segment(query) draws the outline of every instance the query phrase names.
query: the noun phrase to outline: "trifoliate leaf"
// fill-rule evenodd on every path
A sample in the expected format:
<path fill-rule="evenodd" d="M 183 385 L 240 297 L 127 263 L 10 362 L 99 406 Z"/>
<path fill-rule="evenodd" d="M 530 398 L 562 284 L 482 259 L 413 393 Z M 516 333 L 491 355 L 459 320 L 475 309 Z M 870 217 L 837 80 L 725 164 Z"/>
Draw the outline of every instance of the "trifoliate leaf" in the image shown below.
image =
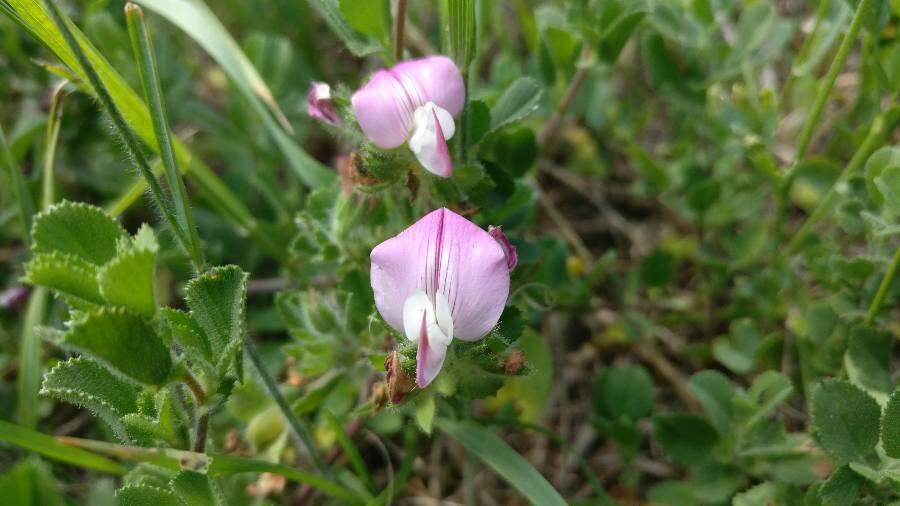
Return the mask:
<path fill-rule="evenodd" d="M 35 217 L 32 232 L 34 253 L 46 253 L 59 252 L 73 255 L 85 261 L 100 266 L 111 260 L 117 254 L 117 242 L 127 236 L 125 230 L 118 222 L 98 208 L 84 204 L 65 201 L 55 205 Z"/>
<path fill-rule="evenodd" d="M 875 400 L 858 387 L 844 380 L 831 379 L 827 380 L 816 387 L 812 394 L 812 412 L 813 426 L 823 449 L 838 463 L 845 463 L 862 456 L 873 450 L 878 441 L 881 410 Z"/>
<path fill-rule="evenodd" d="M 98 270 L 97 278 L 102 296 L 110 304 L 126 308 L 147 316 L 152 316 L 156 310 L 156 302 L 154 284 L 154 271 L 156 254 L 154 250 L 132 248 L 120 254 Z"/>
<path fill-rule="evenodd" d="M 103 304 L 104 300 L 101 294 L 96 278 L 96 266 L 72 255 L 58 252 L 37 254 L 25 264 L 25 272 L 24 281 L 29 284 L 45 287 L 55 291 L 64 296 L 73 297 L 95 304 Z"/>
<path fill-rule="evenodd" d="M 186 299 L 191 310 L 191 314 L 208 337 L 214 353 L 221 353 L 230 343 L 242 340 L 247 276 L 239 267 L 232 265 L 221 267 L 216 267 L 189 282 L 186 288 Z"/>
<path fill-rule="evenodd" d="M 64 336 L 63 341 L 64 346 L 72 347 L 109 365 L 125 375 L 143 383 L 160 385 L 167 380 L 172 367 L 170 352 L 157 335 L 151 325 L 139 316 L 120 308 L 101 308 L 76 323 Z"/>
<path fill-rule="evenodd" d="M 701 417 L 687 413 L 670 413 L 653 417 L 655 437 L 665 452 L 673 458 L 687 465 L 696 465 L 708 460 L 711 456 L 711 452 L 718 440 L 718 436 L 714 428 Z"/>
<path fill-rule="evenodd" d="M 184 506 L 174 494 L 167 490 L 147 485 L 129 485 L 117 490 L 116 497 L 120 506 Z"/>

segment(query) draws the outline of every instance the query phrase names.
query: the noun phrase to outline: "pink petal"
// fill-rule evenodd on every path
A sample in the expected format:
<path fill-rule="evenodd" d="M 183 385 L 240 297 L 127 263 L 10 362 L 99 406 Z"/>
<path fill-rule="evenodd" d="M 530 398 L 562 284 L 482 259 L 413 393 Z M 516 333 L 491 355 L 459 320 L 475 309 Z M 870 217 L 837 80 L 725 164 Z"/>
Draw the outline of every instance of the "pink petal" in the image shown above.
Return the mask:
<path fill-rule="evenodd" d="M 517 264 L 517 251 L 515 246 L 510 243 L 510 242 L 503 232 L 501 227 L 495 227 L 489 224 L 488 231 L 489 235 L 494 238 L 503 249 L 509 270 L 513 270 Z"/>
<path fill-rule="evenodd" d="M 353 110 L 364 134 L 381 148 L 388 149 L 400 146 L 410 134 L 413 126 L 413 112 L 430 100 L 455 116 L 461 112 L 464 102 L 465 93 L 462 77 L 452 60 L 441 55 L 398 63 L 389 70 L 378 70 L 365 85 L 355 92 L 351 99 Z"/>
<path fill-rule="evenodd" d="M 369 82 L 353 94 L 351 101 L 354 113 L 364 134 L 380 148 L 389 149 L 402 145 L 406 140 L 409 134 L 412 122 L 412 115 L 415 108 L 396 79 L 387 70 L 379 70 L 372 77 Z"/>
<path fill-rule="evenodd" d="M 451 307 L 454 337 L 470 341 L 480 339 L 496 325 L 506 303 L 509 292 L 509 269 L 503 249 L 489 234 L 471 222 L 447 209 L 439 209 L 430 213 L 396 236 L 376 246 L 371 253 L 371 281 L 377 308 L 387 323 L 400 332 L 404 332 L 403 305 L 409 296 L 421 290 L 432 296 L 439 292 L 445 296 Z"/>
<path fill-rule="evenodd" d="M 431 56 L 423 58 L 401 62 L 394 66 L 390 72 L 402 83 L 414 83 L 419 90 L 418 95 L 423 101 L 415 106 L 420 106 L 429 101 L 433 102 L 450 113 L 454 117 L 458 116 L 463 107 L 465 98 L 465 90 L 462 76 L 455 64 L 450 58 L 443 56 Z"/>
<path fill-rule="evenodd" d="M 307 96 L 307 111 L 310 116 L 324 121 L 328 123 L 336 125 L 341 123 L 341 119 L 335 111 L 331 95 L 330 87 L 328 84 L 314 81 Z"/>

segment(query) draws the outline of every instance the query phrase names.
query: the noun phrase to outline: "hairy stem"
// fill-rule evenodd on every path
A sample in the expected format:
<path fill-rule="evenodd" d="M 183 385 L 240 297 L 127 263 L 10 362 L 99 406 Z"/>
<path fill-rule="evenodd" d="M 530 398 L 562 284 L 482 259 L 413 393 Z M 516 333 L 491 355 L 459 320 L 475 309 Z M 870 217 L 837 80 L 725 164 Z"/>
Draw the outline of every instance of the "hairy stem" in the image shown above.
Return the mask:
<path fill-rule="evenodd" d="M 897 272 L 900 267 L 900 248 L 898 248 L 893 257 L 886 273 L 885 274 L 869 307 L 864 321 L 865 325 L 870 325 L 874 320 L 880 310 L 889 289 Z"/>

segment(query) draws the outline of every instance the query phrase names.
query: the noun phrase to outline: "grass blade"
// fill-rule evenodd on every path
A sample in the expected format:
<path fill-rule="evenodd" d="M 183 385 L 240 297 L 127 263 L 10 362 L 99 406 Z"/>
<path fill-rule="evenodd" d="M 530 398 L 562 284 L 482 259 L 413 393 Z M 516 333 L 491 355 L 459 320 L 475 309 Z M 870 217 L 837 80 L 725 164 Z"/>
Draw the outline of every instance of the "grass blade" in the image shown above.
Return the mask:
<path fill-rule="evenodd" d="M 278 253 L 281 249 L 259 231 L 256 221 L 245 205 L 224 183 L 213 171 L 195 156 L 178 139 L 172 139 L 177 161 L 198 188 L 201 194 L 208 202 L 236 225 L 251 234 L 264 247 L 272 253 Z M 98 75 L 127 122 L 147 145 L 158 152 L 149 111 L 139 97 L 75 26 L 69 26 L 88 58 L 97 70 Z M 3 11 L 15 22 L 57 56 L 83 83 L 87 78 L 59 29 L 53 22 L 48 12 L 39 0 L 3 0 Z M 87 88 L 88 93 L 94 94 L 94 90 Z"/>
<path fill-rule="evenodd" d="M 32 219 L 35 212 L 35 208 L 33 199 L 28 189 L 22 172 L 11 151 L 2 127 L 0 127 L 0 166 L 6 174 L 6 179 L 12 191 L 13 196 L 16 200 L 19 208 L 19 212 L 23 223 L 23 240 L 26 245 L 30 245 L 30 232 Z"/>
<path fill-rule="evenodd" d="M 139 70 L 144 93 L 149 104 L 155 134 L 160 150 L 161 158 L 179 226 L 184 230 L 187 241 L 186 246 L 189 250 L 198 271 L 202 271 L 205 263 L 186 189 L 176 164 L 174 151 L 171 140 L 166 111 L 157 69 L 156 58 L 149 32 L 141 10 L 136 4 L 128 3 L 125 8 L 127 25 Z"/>
<path fill-rule="evenodd" d="M 336 436 L 337 441 L 353 467 L 357 475 L 365 485 L 369 491 L 375 491 L 375 484 L 361 455 L 349 437 L 330 411 L 323 411 L 328 424 Z"/>
<path fill-rule="evenodd" d="M 440 418 L 434 422 L 437 428 L 460 443 L 465 449 L 476 456 L 495 471 L 534 505 L 548 506 L 559 505 L 563 506 L 567 504 L 557 491 L 520 455 L 496 435 L 477 423 L 470 421 L 458 421 Z"/>
<path fill-rule="evenodd" d="M 319 163 L 298 146 L 289 135 L 292 130 L 265 83 L 241 49 L 218 19 L 201 0 L 134 0 L 138 3 L 162 16 L 180 28 L 209 53 L 235 83 L 260 118 L 291 167 L 304 182 L 312 188 L 332 184 L 336 178 L 334 172 Z M 279 121 L 273 120 L 273 113 Z"/>
<path fill-rule="evenodd" d="M 40 454 L 49 458 L 81 467 L 118 475 L 124 474 L 127 470 L 119 464 L 100 455 L 78 448 L 72 447 L 62 443 L 55 438 L 15 424 L 0 420 L 0 440 L 10 443 Z"/>

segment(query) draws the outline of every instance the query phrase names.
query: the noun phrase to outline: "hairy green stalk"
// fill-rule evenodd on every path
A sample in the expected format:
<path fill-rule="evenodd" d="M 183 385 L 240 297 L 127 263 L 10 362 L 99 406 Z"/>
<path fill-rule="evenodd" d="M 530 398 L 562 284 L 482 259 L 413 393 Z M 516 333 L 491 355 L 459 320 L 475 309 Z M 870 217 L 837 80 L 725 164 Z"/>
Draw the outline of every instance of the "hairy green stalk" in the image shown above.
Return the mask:
<path fill-rule="evenodd" d="M 887 271 L 884 276 L 869 307 L 864 321 L 865 325 L 869 325 L 873 323 L 881 307 L 900 265 L 900 248 L 898 248 L 893 257 Z"/>
<path fill-rule="evenodd" d="M 135 136 L 127 124 L 125 120 L 81 46 L 76 40 L 70 28 L 60 12 L 59 8 L 53 0 L 44 0 L 53 20 L 86 76 L 104 110 L 111 119 L 116 130 L 124 142 L 133 165 L 146 181 L 151 191 L 151 194 L 165 221 L 172 230 L 178 243 L 186 253 L 195 263 L 186 233 L 180 226 L 173 212 L 170 201 L 150 168 L 149 164 Z"/>
<path fill-rule="evenodd" d="M 203 270 L 205 262 L 186 189 L 177 165 L 173 146 L 171 140 L 165 104 L 163 99 L 157 67 L 155 52 L 142 10 L 136 4 L 128 3 L 125 8 L 125 16 L 132 45 L 140 74 L 143 91 L 149 106 L 154 129 L 167 182 L 174 206 L 179 225 L 187 238 L 187 248 L 198 272 Z"/>

